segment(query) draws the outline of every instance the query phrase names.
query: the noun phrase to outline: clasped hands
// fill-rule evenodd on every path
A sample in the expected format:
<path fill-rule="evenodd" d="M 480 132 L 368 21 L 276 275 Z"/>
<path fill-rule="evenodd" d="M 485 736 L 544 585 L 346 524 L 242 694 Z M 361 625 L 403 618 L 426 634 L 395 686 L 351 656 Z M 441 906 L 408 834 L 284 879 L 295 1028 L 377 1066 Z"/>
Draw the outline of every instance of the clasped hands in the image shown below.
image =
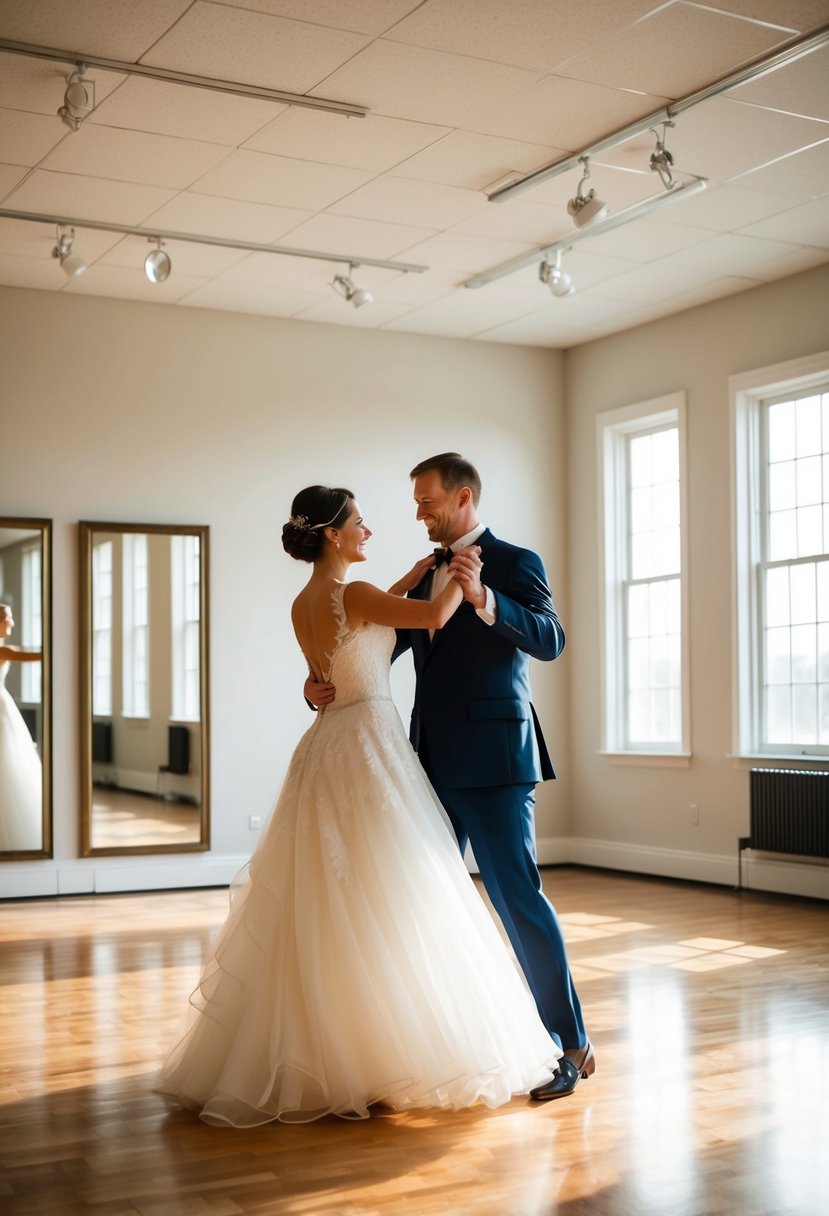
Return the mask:
<path fill-rule="evenodd" d="M 473 544 L 455 553 L 447 568 L 449 575 L 457 581 L 465 599 L 478 609 L 486 606 L 486 593 L 481 581 L 481 570 L 483 565 L 480 546 Z M 391 595 L 403 595 L 417 587 L 426 575 L 436 567 L 434 553 L 417 561 L 409 572 L 388 589 Z M 318 709 L 334 701 L 336 693 L 335 685 L 330 682 L 319 682 L 309 675 L 305 682 L 303 691 L 306 701 Z"/>

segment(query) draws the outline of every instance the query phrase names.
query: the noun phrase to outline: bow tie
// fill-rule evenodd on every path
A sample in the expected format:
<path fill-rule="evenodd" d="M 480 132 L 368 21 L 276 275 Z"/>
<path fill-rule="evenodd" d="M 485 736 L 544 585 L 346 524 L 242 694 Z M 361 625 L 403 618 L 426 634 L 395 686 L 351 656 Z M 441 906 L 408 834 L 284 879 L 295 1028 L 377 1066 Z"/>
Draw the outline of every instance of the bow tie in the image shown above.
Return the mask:
<path fill-rule="evenodd" d="M 454 551 L 450 548 L 436 548 L 434 551 L 434 557 L 436 564 L 436 568 L 440 566 L 444 562 L 449 564 L 454 556 Z"/>

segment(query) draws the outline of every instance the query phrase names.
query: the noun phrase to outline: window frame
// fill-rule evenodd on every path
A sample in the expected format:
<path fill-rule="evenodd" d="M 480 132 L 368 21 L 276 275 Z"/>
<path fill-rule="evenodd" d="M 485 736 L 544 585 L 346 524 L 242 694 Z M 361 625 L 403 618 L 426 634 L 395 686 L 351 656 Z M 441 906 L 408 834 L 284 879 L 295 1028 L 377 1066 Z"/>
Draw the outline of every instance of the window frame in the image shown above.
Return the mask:
<path fill-rule="evenodd" d="M 763 522 L 768 500 L 762 413 L 764 404 L 783 396 L 799 397 L 829 381 L 829 351 L 729 376 L 731 424 L 731 502 L 733 555 L 732 570 L 732 755 L 750 760 L 797 759 L 827 760 L 829 745 L 764 745 L 761 740 L 763 710 L 762 687 L 764 665 L 758 571 L 761 562 L 768 563 L 763 550 Z"/>
<path fill-rule="evenodd" d="M 690 663 L 688 589 L 688 547 L 686 393 L 681 391 L 598 414 L 596 421 L 597 429 L 599 549 L 601 701 L 602 709 L 601 754 L 616 762 L 661 765 L 687 765 L 691 755 L 690 712 Z M 680 557 L 679 573 L 681 625 L 680 656 L 680 703 L 681 725 L 679 742 L 660 746 L 652 742 L 642 746 L 631 746 L 627 738 L 626 717 L 627 682 L 625 656 L 625 618 L 624 587 L 629 580 L 629 543 L 627 442 L 630 437 L 658 430 L 676 425 L 678 438 Z"/>

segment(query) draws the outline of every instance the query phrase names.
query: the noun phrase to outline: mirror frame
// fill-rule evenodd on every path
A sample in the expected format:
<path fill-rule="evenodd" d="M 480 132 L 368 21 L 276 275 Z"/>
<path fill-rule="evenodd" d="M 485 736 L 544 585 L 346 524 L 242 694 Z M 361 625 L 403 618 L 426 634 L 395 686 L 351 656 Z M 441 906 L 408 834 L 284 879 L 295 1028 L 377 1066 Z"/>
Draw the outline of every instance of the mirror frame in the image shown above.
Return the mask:
<path fill-rule="evenodd" d="M 80 558 L 80 760 L 81 856 L 142 855 L 203 852 L 210 849 L 210 760 L 209 675 L 209 527 L 205 525 L 170 525 L 88 521 L 79 521 Z M 125 534 L 178 535 L 198 536 L 200 540 L 200 684 L 201 772 L 200 836 L 198 841 L 174 844 L 115 845 L 96 847 L 93 842 L 92 800 L 92 536 L 101 532 Z"/>
<path fill-rule="evenodd" d="M 0 862 L 53 858 L 52 737 L 52 520 L 43 518 L 0 516 L 0 527 L 40 531 L 41 543 L 42 681 L 41 685 L 42 727 L 41 761 L 42 767 L 42 843 L 40 849 L 0 851 Z"/>

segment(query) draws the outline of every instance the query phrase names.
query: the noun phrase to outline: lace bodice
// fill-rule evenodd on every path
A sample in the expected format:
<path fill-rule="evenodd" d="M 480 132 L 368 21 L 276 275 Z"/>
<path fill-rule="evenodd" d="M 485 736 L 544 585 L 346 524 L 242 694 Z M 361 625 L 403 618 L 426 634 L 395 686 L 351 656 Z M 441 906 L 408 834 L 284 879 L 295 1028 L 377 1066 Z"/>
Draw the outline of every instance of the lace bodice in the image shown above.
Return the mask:
<path fill-rule="evenodd" d="M 345 584 L 335 587 L 332 597 L 333 607 L 339 626 L 331 659 L 325 677 L 336 685 L 336 700 L 334 704 L 339 707 L 368 700 L 390 698 L 390 658 L 395 642 L 395 631 L 391 628 L 370 623 L 357 631 L 349 628 L 344 607 Z"/>

